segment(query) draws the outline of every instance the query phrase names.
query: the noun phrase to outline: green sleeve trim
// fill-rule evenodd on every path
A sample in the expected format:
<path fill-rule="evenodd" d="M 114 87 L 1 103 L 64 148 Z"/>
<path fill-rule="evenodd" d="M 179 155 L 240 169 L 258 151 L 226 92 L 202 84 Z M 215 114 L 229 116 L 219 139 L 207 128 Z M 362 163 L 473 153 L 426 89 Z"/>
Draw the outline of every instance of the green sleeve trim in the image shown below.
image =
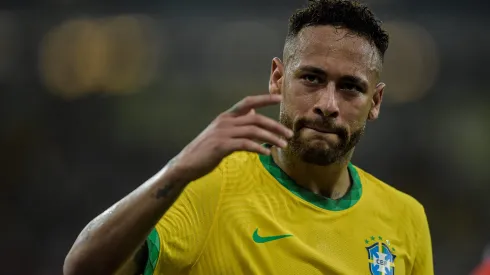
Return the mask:
<path fill-rule="evenodd" d="M 148 260 L 144 271 L 144 275 L 153 275 L 157 265 L 159 256 L 160 254 L 160 242 L 158 232 L 154 229 L 153 229 L 147 238 L 146 243 L 147 241 L 148 249 Z"/>

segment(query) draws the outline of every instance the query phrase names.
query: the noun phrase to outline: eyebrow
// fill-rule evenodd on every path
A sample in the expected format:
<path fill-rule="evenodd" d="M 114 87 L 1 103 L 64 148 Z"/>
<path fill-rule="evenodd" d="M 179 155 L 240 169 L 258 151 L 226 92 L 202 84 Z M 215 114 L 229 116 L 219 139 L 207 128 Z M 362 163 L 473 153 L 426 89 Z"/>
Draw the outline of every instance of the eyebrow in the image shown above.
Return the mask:
<path fill-rule="evenodd" d="M 351 75 L 345 75 L 340 78 L 340 81 L 355 84 L 361 86 L 363 87 L 361 88 L 367 89 L 368 85 L 367 81 L 357 76 Z M 326 76 L 328 75 L 326 71 L 320 68 L 314 66 L 308 65 L 307 66 L 303 66 L 297 69 L 296 73 L 302 73 L 307 72 L 319 75 Z"/>
<path fill-rule="evenodd" d="M 339 79 L 343 82 L 346 82 L 358 85 L 362 87 L 363 89 L 367 89 L 368 85 L 367 81 L 364 80 L 359 77 L 350 75 L 345 75 L 347 76 L 343 76 Z"/>
<path fill-rule="evenodd" d="M 320 75 L 327 75 L 326 71 L 324 71 L 324 70 L 314 66 L 303 66 L 299 68 L 298 68 L 296 72 L 299 73 L 308 72 Z"/>

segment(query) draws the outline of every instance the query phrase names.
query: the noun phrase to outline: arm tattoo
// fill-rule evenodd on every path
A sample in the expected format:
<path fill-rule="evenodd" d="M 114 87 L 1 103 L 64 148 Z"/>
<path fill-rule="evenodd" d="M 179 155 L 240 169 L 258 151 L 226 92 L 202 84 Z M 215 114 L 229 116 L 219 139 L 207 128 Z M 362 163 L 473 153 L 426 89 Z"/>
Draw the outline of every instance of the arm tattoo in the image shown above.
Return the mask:
<path fill-rule="evenodd" d="M 156 194 L 156 198 L 158 199 L 167 197 L 170 192 L 174 189 L 175 185 L 176 184 L 170 183 L 168 185 L 162 188 L 158 189 L 157 193 Z"/>
<path fill-rule="evenodd" d="M 134 262 L 137 268 L 136 269 L 134 275 L 140 275 L 144 273 L 145 267 L 147 263 L 149 255 L 148 252 L 148 245 L 146 241 L 145 241 L 142 247 L 138 250 L 133 259 Z"/>
<path fill-rule="evenodd" d="M 176 183 L 175 182 L 171 182 L 164 186 L 164 187 L 157 190 L 155 198 L 157 199 L 169 197 L 167 196 L 172 192 L 176 185 Z M 172 166 L 175 161 L 175 158 L 174 158 L 170 160 L 167 165 L 168 168 Z"/>

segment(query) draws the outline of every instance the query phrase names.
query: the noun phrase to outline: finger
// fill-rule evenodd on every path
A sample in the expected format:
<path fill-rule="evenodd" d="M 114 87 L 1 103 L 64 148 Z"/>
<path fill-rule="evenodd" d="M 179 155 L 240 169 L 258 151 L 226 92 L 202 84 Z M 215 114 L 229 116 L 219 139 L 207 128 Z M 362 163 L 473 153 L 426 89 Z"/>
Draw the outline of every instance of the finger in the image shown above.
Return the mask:
<path fill-rule="evenodd" d="M 259 127 L 252 125 L 237 127 L 232 130 L 231 137 L 240 139 L 243 138 L 254 140 L 264 143 L 264 142 L 273 145 L 277 146 L 281 148 L 285 148 L 287 146 L 287 142 L 281 138 L 277 135 L 269 131 L 263 129 Z"/>
<path fill-rule="evenodd" d="M 243 151 L 252 152 L 265 155 L 270 155 L 270 149 L 263 146 L 249 139 L 232 139 L 228 141 L 227 147 L 229 147 L 229 150 L 233 152 L 236 151 Z"/>
<path fill-rule="evenodd" d="M 251 96 L 247 97 L 237 103 L 231 108 L 227 111 L 231 114 L 237 116 L 245 115 L 251 111 L 251 109 L 259 108 L 274 105 L 280 103 L 282 97 L 279 95 L 273 95 L 268 94 L 264 95 Z"/>
<path fill-rule="evenodd" d="M 272 132 L 276 134 L 287 138 L 291 138 L 294 134 L 292 130 L 280 123 L 272 119 L 260 114 L 254 115 L 249 115 L 237 118 L 236 117 L 235 124 L 236 126 L 255 125 L 259 127 Z"/>

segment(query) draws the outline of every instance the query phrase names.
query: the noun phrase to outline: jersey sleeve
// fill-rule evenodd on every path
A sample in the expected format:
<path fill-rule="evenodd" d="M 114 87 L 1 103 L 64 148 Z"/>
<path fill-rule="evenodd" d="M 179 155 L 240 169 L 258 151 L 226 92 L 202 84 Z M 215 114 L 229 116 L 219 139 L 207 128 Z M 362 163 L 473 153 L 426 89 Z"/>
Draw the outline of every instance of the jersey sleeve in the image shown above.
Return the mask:
<path fill-rule="evenodd" d="M 204 248 L 209 233 L 212 229 L 219 203 L 219 199 L 223 182 L 223 177 L 222 168 L 218 167 L 209 174 L 189 184 L 178 198 L 157 224 L 147 238 L 147 242 L 149 251 L 148 260 L 145 270 L 144 275 L 152 275 L 179 274 L 184 270 L 190 268 L 196 262 Z"/>
<path fill-rule="evenodd" d="M 433 263 L 432 244 L 428 222 L 427 217 L 423 208 L 421 206 L 420 221 L 420 228 L 417 240 L 416 247 L 416 252 L 414 266 L 412 273 L 412 275 L 417 275 L 421 274 L 426 275 L 433 275 L 434 273 Z"/>

